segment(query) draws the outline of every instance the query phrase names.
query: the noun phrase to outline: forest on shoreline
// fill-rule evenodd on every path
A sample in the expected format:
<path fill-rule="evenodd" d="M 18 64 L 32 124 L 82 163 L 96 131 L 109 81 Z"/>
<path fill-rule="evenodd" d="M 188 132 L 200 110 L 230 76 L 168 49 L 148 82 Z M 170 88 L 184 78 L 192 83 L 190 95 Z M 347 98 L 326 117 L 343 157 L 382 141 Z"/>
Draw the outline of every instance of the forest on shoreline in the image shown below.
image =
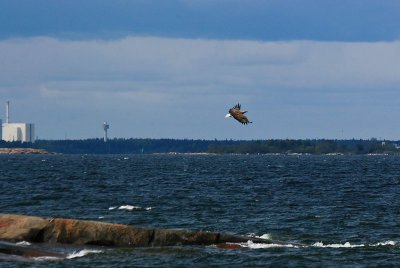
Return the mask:
<path fill-rule="evenodd" d="M 278 139 L 262 140 L 222 140 L 178 139 L 139 139 L 135 138 L 127 139 L 111 139 L 106 142 L 102 139 L 96 138 L 95 139 L 75 140 L 38 140 L 34 143 L 30 143 L 10 142 L 0 141 L 0 148 L 29 148 L 46 150 L 53 153 L 74 154 L 139 154 L 162 153 L 202 153 L 225 154 L 400 154 L 400 141 L 381 141 L 376 139 L 364 140 L 359 139 L 343 140 L 313 139 L 315 140 Z"/>

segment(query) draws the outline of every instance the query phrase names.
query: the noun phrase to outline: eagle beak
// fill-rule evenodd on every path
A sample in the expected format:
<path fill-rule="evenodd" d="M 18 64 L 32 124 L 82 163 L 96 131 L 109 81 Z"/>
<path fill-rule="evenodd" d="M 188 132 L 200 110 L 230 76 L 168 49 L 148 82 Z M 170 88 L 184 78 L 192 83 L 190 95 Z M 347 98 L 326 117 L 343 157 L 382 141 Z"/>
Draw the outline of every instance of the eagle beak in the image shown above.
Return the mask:
<path fill-rule="evenodd" d="M 225 118 L 227 118 L 231 117 L 231 114 L 229 113 L 227 114 L 226 114 Z"/>

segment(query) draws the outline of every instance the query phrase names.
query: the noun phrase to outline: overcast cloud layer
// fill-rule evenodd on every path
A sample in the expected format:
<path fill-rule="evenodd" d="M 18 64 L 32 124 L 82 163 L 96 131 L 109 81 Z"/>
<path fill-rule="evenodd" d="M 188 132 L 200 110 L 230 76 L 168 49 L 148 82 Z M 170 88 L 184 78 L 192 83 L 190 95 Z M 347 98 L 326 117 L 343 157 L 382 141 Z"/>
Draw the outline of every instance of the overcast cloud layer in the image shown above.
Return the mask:
<path fill-rule="evenodd" d="M 0 7 L 0 38 L 46 36 L 77 39 L 97 38 L 108 39 L 130 35 L 195 38 L 226 39 L 236 40 L 241 39 L 262 40 L 266 41 L 277 40 L 360 41 L 392 41 L 399 38 L 400 20 L 398 19 L 400 10 L 400 1 L 396 0 L 239 0 L 83 0 L 1 0 Z"/>
<path fill-rule="evenodd" d="M 400 82 L 400 42 L 357 43 L 302 41 L 280 42 L 232 41 L 130 37 L 111 41 L 68 41 L 49 38 L 15 39 L 0 42 L 0 66 L 1 96 L 13 96 L 12 109 L 12 120 L 36 122 L 38 138 L 80 138 L 101 136 L 101 123 L 107 119 L 111 125 L 110 134 L 115 137 L 229 138 L 257 139 L 262 138 L 324 138 L 375 137 L 396 138 L 400 129 L 395 123 L 399 111 L 398 86 Z M 224 118 L 228 108 L 240 101 L 254 124 L 246 127 Z"/>
<path fill-rule="evenodd" d="M 35 122 L 37 136 L 42 139 L 76 139 L 102 137 L 102 121 L 110 122 L 109 137 L 228 139 L 310 138 L 366 138 L 399 139 L 400 127 L 397 122 L 400 113 L 400 19 L 400 3 L 396 1 L 357 0 L 337 1 L 294 0 L 242 1 L 208 0 L 136 1 L 97 1 L 3 0 L 0 4 L 0 103 L 11 101 L 11 122 Z M 237 103 L 241 103 L 253 124 L 245 126 L 224 117 L 228 109 Z"/>

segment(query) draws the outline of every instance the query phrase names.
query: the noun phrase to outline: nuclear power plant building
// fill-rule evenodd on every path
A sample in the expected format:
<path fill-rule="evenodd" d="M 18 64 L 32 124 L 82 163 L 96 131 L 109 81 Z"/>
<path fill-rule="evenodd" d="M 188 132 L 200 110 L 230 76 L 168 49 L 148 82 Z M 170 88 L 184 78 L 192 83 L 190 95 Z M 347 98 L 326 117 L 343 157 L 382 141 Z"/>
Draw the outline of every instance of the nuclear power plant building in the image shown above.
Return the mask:
<path fill-rule="evenodd" d="M 2 123 L 0 119 L 0 121 L 1 127 L 2 125 L 0 132 L 0 139 L 9 142 L 16 142 L 14 141 L 23 142 L 31 142 L 31 143 L 35 142 L 35 131 L 34 124 L 28 123 L 10 123 L 9 120 L 9 102 L 7 102 L 6 113 L 6 123 Z"/>
<path fill-rule="evenodd" d="M 34 124 L 26 123 L 3 123 L 2 126 L 2 140 L 9 142 L 17 141 L 22 142 L 32 142 L 32 144 L 35 140 L 34 129 Z"/>

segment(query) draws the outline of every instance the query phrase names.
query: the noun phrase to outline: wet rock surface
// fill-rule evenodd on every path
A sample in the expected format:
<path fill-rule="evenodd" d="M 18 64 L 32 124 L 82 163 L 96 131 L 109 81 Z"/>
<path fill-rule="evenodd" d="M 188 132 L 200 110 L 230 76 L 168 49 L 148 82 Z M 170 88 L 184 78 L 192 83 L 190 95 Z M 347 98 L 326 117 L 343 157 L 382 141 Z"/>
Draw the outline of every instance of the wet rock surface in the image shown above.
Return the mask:
<path fill-rule="evenodd" d="M 136 227 L 127 225 L 73 219 L 53 218 L 45 218 L 41 217 L 7 214 L 0 214 L 0 240 L 14 242 L 23 241 L 45 243 L 60 243 L 78 245 L 91 245 L 108 246 L 131 247 L 156 246 L 193 245 L 208 245 L 226 243 L 235 243 L 246 242 L 249 240 L 260 243 L 271 243 L 271 241 L 259 238 L 241 236 L 217 233 L 199 230 L 180 230 Z"/>

